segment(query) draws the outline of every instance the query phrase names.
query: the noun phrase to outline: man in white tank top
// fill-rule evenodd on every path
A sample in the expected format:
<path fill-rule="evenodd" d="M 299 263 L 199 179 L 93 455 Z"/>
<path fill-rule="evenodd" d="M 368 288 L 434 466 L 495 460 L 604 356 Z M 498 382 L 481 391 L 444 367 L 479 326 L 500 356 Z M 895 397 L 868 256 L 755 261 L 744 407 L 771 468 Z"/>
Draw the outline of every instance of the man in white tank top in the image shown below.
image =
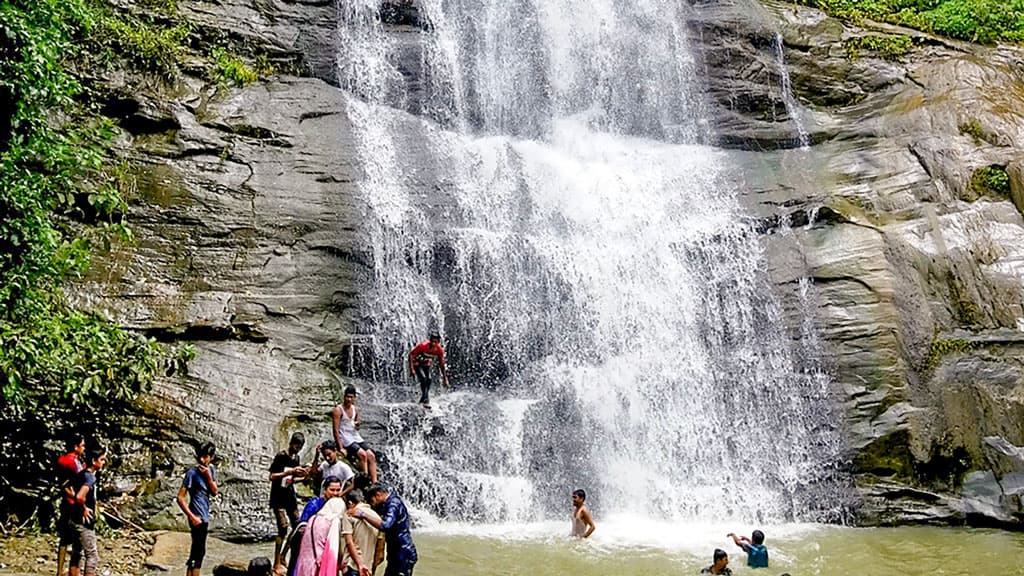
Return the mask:
<path fill-rule="evenodd" d="M 359 410 L 355 405 L 356 395 L 356 388 L 350 385 L 345 388 L 342 404 L 335 407 L 332 411 L 334 437 L 337 443 L 346 453 L 348 458 L 358 460 L 364 474 L 369 476 L 371 483 L 377 483 L 377 468 L 375 455 L 361 436 L 358 431 L 360 425 Z"/>

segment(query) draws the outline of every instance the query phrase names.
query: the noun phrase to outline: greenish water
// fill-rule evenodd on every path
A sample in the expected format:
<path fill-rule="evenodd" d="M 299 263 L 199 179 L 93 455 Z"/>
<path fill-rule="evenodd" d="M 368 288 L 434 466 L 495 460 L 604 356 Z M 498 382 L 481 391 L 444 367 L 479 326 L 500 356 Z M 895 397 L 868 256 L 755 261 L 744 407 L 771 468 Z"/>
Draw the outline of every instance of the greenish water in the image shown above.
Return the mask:
<path fill-rule="evenodd" d="M 489 576 L 598 575 L 633 576 L 657 574 L 696 574 L 708 563 L 715 547 L 727 550 L 734 574 L 777 575 L 787 571 L 793 575 L 848 575 L 871 576 L 904 575 L 958 575 L 979 574 L 1024 575 L 1024 534 L 994 530 L 917 527 L 859 529 L 814 525 L 790 525 L 765 529 L 772 562 L 768 570 L 747 569 L 744 554 L 724 536 L 730 529 L 720 526 L 673 526 L 668 524 L 629 530 L 632 522 L 599 527 L 591 541 L 574 541 L 557 533 L 551 524 L 530 526 L 520 529 L 498 528 L 449 527 L 417 531 L 414 535 L 421 558 L 415 569 L 416 576 Z"/>

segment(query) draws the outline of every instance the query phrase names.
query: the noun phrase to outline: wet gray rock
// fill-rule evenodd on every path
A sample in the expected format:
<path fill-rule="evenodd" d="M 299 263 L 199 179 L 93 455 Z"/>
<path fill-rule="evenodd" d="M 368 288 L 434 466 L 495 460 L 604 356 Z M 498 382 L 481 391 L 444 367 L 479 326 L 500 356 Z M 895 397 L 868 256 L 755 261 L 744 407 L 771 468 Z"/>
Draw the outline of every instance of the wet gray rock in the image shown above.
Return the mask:
<path fill-rule="evenodd" d="M 826 366 L 835 376 L 837 397 L 846 407 L 850 467 L 856 478 L 857 519 L 864 524 L 973 522 L 1020 526 L 1024 399 L 1024 307 L 1020 287 L 1024 271 L 1024 191 L 1021 50 L 961 45 L 890 27 L 850 27 L 809 8 L 749 0 L 699 0 L 688 23 L 705 67 L 715 143 L 729 150 L 726 168 L 762 231 L 768 270 L 795 334 L 810 300 Z M 141 401 L 134 428 L 111 446 L 117 458 L 107 481 L 118 491 L 139 495 L 126 514 L 149 527 L 186 528 L 173 500 L 194 446 L 211 439 L 219 446 L 218 474 L 227 490 L 214 506 L 214 534 L 237 540 L 269 536 L 266 469 L 295 429 L 307 433 L 306 463 L 316 442 L 329 436 L 327 412 L 350 382 L 364 391 L 364 433 L 373 446 L 384 446 L 424 421 L 414 405 L 389 403 L 412 390 L 382 390 L 367 383 L 375 355 L 369 320 L 360 312 L 373 272 L 365 221 L 368 211 L 354 190 L 360 174 L 355 141 L 334 70 L 337 19 L 334 3 L 321 1 L 181 0 L 179 10 L 197 26 L 203 42 L 228 41 L 250 55 L 264 53 L 315 78 L 282 77 L 224 93 L 188 75 L 169 88 L 112 86 L 109 113 L 119 119 L 140 166 L 130 217 L 137 239 L 100 257 L 75 295 L 78 303 L 172 345 L 193 341 L 198 352 L 188 374 L 163 377 Z M 391 55 L 406 78 L 405 110 L 415 115 L 424 102 L 419 35 L 426 30 L 411 2 L 393 2 L 384 23 L 396 46 Z M 903 62 L 886 62 L 869 53 L 850 60 L 843 41 L 862 34 L 914 34 L 915 52 Z M 409 137 L 399 153 L 422 156 L 408 177 L 423 185 L 425 209 L 443 204 L 436 159 Z M 1010 198 L 971 196 L 970 179 L 977 167 L 1005 166 L 1011 182 Z M 802 151 L 781 91 L 783 71 L 788 74 L 813 146 Z M 411 136 L 424 129 L 414 116 L 399 118 Z M 981 128 L 979 140 L 959 128 L 974 121 Z"/>
<path fill-rule="evenodd" d="M 1018 110 L 1024 109 L 1024 81 L 1018 67 L 1024 56 L 1020 49 L 980 47 L 948 42 L 893 27 L 859 28 L 842 24 L 812 9 L 768 2 L 768 21 L 760 14 L 719 32 L 718 43 L 750 45 L 751 30 L 781 32 L 795 96 L 824 132 L 809 150 L 768 150 L 754 138 L 730 155 L 732 174 L 752 215 L 762 223 L 769 272 L 795 332 L 803 320 L 799 298 L 813 298 L 814 323 L 824 343 L 824 359 L 836 378 L 846 409 L 850 462 L 857 481 L 857 516 L 864 524 L 972 522 L 1019 526 L 1019 464 L 1011 447 L 1024 444 L 1022 388 L 1024 297 L 1019 287 L 1024 276 L 1024 222 L 1019 211 L 1020 159 L 1024 146 Z M 884 62 L 872 53 L 850 60 L 843 42 L 861 35 L 897 34 L 915 36 L 913 53 L 901 62 Z M 982 197 L 970 187 L 973 171 L 982 166 L 1005 166 L 1011 176 L 1010 197 Z M 728 85 L 730 72 L 718 72 Z M 827 207 L 829 218 L 815 216 Z"/>
<path fill-rule="evenodd" d="M 244 540 L 270 534 L 266 472 L 275 450 L 284 448 L 292 431 L 303 430 L 309 439 L 302 461 L 312 461 L 312 446 L 331 435 L 328 412 L 350 382 L 371 393 L 366 384 L 342 376 L 353 369 L 352 357 L 368 345 L 359 332 L 358 298 L 372 272 L 359 222 L 366 209 L 352 192 L 356 169 L 349 125 L 340 93 L 322 80 L 285 77 L 225 94 L 192 92 L 160 104 L 166 110 L 147 114 L 174 128 L 167 132 L 132 135 L 140 150 L 139 193 L 130 215 L 137 242 L 115 246 L 95 266 L 76 294 L 78 303 L 168 343 L 194 341 L 197 353 L 187 375 L 161 379 L 141 402 L 147 418 L 139 422 L 137 436 L 114 441 L 114 453 L 124 454 L 125 470 L 144 470 L 139 476 L 120 476 L 121 491 L 140 493 L 132 518 L 149 527 L 183 527 L 173 496 L 185 470 L 192 462 L 191 449 L 207 439 L 218 445 L 218 472 L 225 489 L 214 508 L 214 534 Z M 368 425 L 369 442 L 383 445 L 383 427 Z M 146 100 L 139 110 L 153 108 Z"/>

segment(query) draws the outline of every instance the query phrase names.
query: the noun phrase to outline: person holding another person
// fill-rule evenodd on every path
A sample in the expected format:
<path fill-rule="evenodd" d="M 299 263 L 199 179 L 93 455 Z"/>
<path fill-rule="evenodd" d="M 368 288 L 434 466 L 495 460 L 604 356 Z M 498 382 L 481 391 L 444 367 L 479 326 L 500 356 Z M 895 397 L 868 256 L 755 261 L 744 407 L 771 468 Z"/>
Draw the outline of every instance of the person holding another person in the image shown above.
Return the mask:
<path fill-rule="evenodd" d="M 379 515 L 366 503 L 362 499 L 361 490 L 353 490 L 346 495 L 347 513 L 353 520 L 353 539 L 362 558 L 372 573 L 383 558 L 383 540 L 379 538 L 379 531 L 371 521 L 379 524 L 381 520 Z M 349 562 L 348 568 L 353 568 Z"/>
<path fill-rule="evenodd" d="M 75 502 L 70 512 L 69 525 L 75 537 L 72 541 L 69 569 L 71 576 L 79 576 L 79 566 L 84 556 L 84 576 L 96 576 L 99 559 L 95 530 L 96 520 L 99 512 L 97 505 L 97 481 L 96 474 L 106 463 L 106 449 L 98 446 L 87 451 L 85 459 L 85 468 L 78 473 L 73 484 L 73 491 Z"/>
<path fill-rule="evenodd" d="M 378 485 L 371 485 L 364 492 L 367 501 L 379 515 L 379 519 L 357 509 L 354 514 L 355 518 L 366 521 L 385 534 L 387 563 L 384 576 L 412 576 L 413 570 L 418 558 L 417 551 L 412 539 L 409 524 L 409 516 L 405 505 L 399 497 L 386 491 Z"/>
<path fill-rule="evenodd" d="M 356 387 L 349 385 L 344 389 L 343 403 L 335 407 L 332 412 L 334 438 L 338 446 L 345 450 L 349 459 L 358 459 L 364 474 L 368 475 L 371 483 L 377 483 L 377 466 L 375 453 L 371 450 L 358 431 L 360 424 L 359 411 L 355 404 L 356 396 Z"/>
<path fill-rule="evenodd" d="M 763 532 L 759 530 L 754 530 L 750 538 L 744 536 L 739 537 L 732 533 L 726 535 L 733 539 L 734 543 L 743 549 L 747 554 L 747 566 L 754 568 L 766 568 L 769 564 L 768 550 L 764 544 L 765 537 Z"/>
<path fill-rule="evenodd" d="M 66 561 L 67 549 L 72 545 L 76 538 L 70 522 L 71 512 L 75 504 L 74 483 L 78 475 L 85 467 L 83 461 L 86 449 L 85 437 L 80 434 L 73 434 L 66 444 L 67 452 L 57 460 L 57 481 L 61 492 L 57 524 L 58 542 L 57 569 L 57 576 L 64 576 L 64 568 Z"/>
<path fill-rule="evenodd" d="M 352 520 L 347 516 L 345 501 L 338 497 L 332 497 L 327 500 L 318 512 L 309 519 L 303 536 L 294 570 L 294 576 L 338 576 L 339 572 L 345 576 L 370 576 L 370 570 L 363 562 L 352 537 Z M 353 567 L 350 571 L 338 562 L 347 559 Z"/>
<path fill-rule="evenodd" d="M 721 549 L 715 549 L 713 553 L 713 562 L 711 566 L 702 569 L 700 574 L 707 574 L 731 576 L 732 573 L 728 566 L 729 559 L 727 553 Z"/>
<path fill-rule="evenodd" d="M 571 536 L 581 538 L 589 538 L 596 528 L 589 510 L 585 504 L 586 494 L 583 489 L 577 489 L 572 492 L 572 502 L 573 506 L 572 519 L 572 527 Z"/>
<path fill-rule="evenodd" d="M 437 360 L 444 387 L 448 388 L 448 380 L 445 361 L 445 353 L 441 343 L 440 333 L 433 329 L 429 334 L 429 339 L 416 345 L 409 353 L 409 375 L 417 377 L 421 390 L 421 396 L 419 402 L 425 409 L 430 409 L 429 398 L 429 392 L 431 384 L 431 371 L 433 360 Z"/>

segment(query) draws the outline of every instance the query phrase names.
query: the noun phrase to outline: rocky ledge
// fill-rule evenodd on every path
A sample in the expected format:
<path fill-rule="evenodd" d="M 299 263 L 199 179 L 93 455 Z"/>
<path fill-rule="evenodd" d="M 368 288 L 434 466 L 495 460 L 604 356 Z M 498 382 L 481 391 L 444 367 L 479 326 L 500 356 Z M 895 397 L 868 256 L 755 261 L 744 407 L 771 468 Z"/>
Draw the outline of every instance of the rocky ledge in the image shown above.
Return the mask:
<path fill-rule="evenodd" d="M 700 29 L 710 61 L 746 62 L 746 66 L 709 66 L 711 93 L 724 145 L 740 149 L 730 155 L 735 183 L 762 231 L 770 273 L 796 334 L 809 309 L 823 344 L 823 358 L 837 383 L 836 394 L 846 405 L 850 463 L 857 487 L 852 507 L 861 524 L 947 523 L 1024 527 L 1021 447 L 1024 443 L 1024 201 L 1021 157 L 1024 153 L 1024 50 L 1014 47 L 985 47 L 947 41 L 887 25 L 850 26 L 814 10 L 790 4 L 725 0 L 700 3 L 694 27 Z M 894 56 L 861 47 L 902 44 L 909 52 Z M 790 86 L 798 108 L 784 106 L 782 87 Z"/>

